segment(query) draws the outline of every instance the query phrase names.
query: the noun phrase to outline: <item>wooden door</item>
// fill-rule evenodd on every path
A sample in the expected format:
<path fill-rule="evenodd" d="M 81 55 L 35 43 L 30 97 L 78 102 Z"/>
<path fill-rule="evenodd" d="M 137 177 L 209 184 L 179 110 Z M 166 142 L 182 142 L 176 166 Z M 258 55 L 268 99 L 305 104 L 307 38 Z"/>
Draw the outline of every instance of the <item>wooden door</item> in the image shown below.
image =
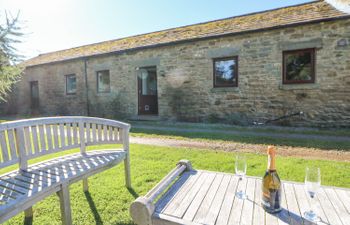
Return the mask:
<path fill-rule="evenodd" d="M 31 81 L 30 84 L 30 90 L 31 102 L 31 106 L 32 112 L 36 113 L 38 111 L 39 107 L 39 90 L 38 81 Z"/>
<path fill-rule="evenodd" d="M 157 115 L 158 113 L 158 106 L 157 85 L 157 78 L 156 67 L 147 67 L 145 68 L 141 68 L 138 72 L 138 111 L 139 115 Z"/>

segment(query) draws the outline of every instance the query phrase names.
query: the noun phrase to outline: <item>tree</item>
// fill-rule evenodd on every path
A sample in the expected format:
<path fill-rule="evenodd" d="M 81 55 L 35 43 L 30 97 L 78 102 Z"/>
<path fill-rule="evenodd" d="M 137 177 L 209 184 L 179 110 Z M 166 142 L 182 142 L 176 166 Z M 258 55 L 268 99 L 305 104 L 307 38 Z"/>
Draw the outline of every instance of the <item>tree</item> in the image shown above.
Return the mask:
<path fill-rule="evenodd" d="M 20 38 L 24 35 L 21 31 L 21 27 L 19 24 L 19 13 L 14 17 L 10 15 L 9 17 L 5 11 L 5 19 L 4 23 L 0 23 L 0 100 L 4 101 L 13 86 L 19 79 L 21 75 L 23 70 L 19 64 L 22 60 L 23 56 L 19 55 L 17 50 L 14 45 L 21 42 Z"/>

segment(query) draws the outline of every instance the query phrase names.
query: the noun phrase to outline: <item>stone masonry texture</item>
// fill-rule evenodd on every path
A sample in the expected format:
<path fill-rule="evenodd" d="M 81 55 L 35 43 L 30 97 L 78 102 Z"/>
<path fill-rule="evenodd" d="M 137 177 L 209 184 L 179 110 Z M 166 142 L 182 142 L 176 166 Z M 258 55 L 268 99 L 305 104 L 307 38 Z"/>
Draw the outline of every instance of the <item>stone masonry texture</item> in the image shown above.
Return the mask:
<path fill-rule="evenodd" d="M 104 55 L 34 66 L 26 68 L 24 76 L 17 85 L 14 93 L 16 101 L 11 101 L 19 114 L 30 114 L 30 81 L 38 80 L 39 84 L 40 115 L 87 115 L 87 105 L 89 105 L 90 115 L 115 118 L 122 117 L 132 117 L 138 115 L 137 67 L 148 66 L 156 66 L 158 77 L 158 98 L 159 118 L 186 121 L 229 121 L 233 123 L 264 121 L 300 111 L 305 114 L 285 121 L 286 125 L 341 127 L 350 127 L 350 18 L 332 21 L 270 30 L 195 41 L 121 53 Z M 304 84 L 282 85 L 282 51 L 301 48 L 316 48 L 316 84 Z M 213 57 L 239 56 L 239 69 L 238 88 L 213 88 Z M 97 93 L 97 82 L 96 73 L 100 70 L 110 70 L 111 93 Z M 65 95 L 65 78 L 66 74 L 77 74 L 77 93 L 73 95 Z M 86 88 L 84 62 L 86 64 L 88 92 Z"/>

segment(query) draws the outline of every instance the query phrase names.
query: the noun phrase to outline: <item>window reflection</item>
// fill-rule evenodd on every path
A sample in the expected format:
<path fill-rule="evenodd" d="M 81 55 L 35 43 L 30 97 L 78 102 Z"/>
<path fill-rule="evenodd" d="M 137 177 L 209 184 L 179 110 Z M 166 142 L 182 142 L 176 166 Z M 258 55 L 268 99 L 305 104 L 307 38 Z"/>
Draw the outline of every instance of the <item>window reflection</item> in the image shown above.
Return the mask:
<path fill-rule="evenodd" d="M 97 88 L 98 92 L 110 92 L 110 77 L 109 70 L 104 70 L 106 71 L 98 71 L 97 74 Z"/>
<path fill-rule="evenodd" d="M 314 49 L 305 49 L 307 50 L 286 51 L 283 53 L 284 57 L 284 67 L 283 82 L 288 84 L 289 83 L 310 83 L 314 82 Z"/>
<path fill-rule="evenodd" d="M 72 75 L 66 75 L 66 93 L 69 94 L 75 94 L 76 92 L 76 77 L 73 73 Z"/>
<path fill-rule="evenodd" d="M 215 59 L 214 62 L 214 86 L 217 87 L 224 87 L 237 86 L 237 57 L 231 57 L 233 58 Z"/>

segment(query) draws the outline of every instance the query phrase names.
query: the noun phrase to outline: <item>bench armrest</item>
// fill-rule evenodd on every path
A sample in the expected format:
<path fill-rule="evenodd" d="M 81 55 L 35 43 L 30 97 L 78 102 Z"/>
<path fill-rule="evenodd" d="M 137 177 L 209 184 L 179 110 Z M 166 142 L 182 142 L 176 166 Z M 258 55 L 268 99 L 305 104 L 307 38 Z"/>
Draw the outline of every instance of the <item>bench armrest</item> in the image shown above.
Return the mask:
<path fill-rule="evenodd" d="M 170 172 L 152 189 L 148 192 L 145 196 L 139 197 L 131 204 L 130 209 L 130 213 L 133 220 L 136 224 L 141 225 L 145 225 L 152 224 L 151 219 L 152 214 L 153 214 L 155 209 L 154 202 L 157 197 L 162 194 L 175 179 L 185 171 L 193 170 L 190 161 L 186 160 L 182 160 L 177 163 L 175 168 Z"/>

